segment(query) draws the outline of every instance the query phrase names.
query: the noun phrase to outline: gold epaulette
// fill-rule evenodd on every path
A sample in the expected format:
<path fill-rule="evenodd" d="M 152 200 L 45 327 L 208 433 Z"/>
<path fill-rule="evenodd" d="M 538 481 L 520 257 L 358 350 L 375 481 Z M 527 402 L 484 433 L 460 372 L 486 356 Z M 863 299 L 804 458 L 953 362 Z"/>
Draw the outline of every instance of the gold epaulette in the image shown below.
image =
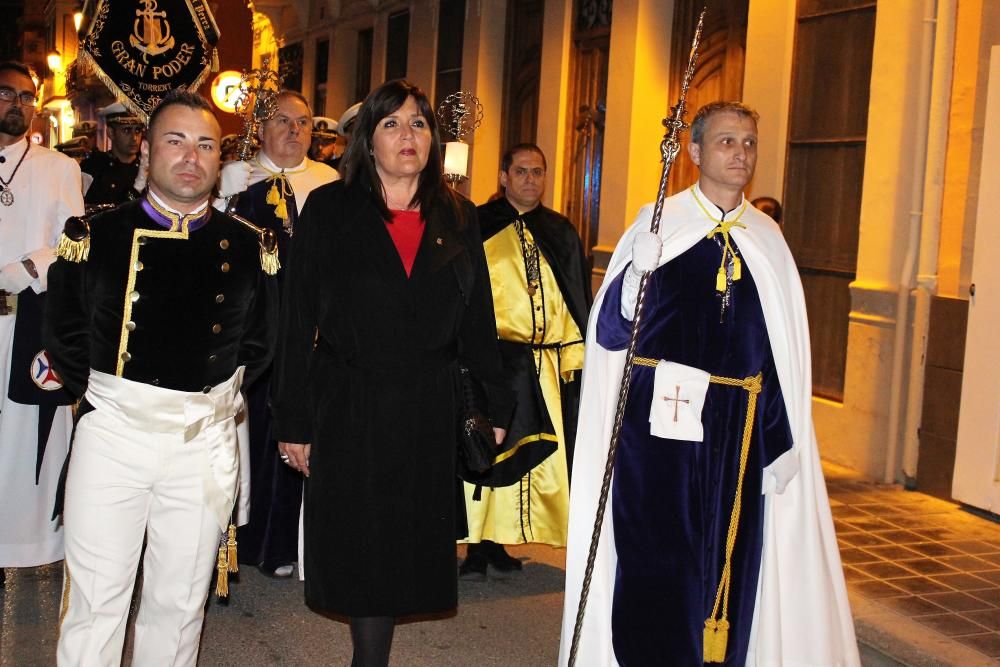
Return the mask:
<path fill-rule="evenodd" d="M 89 216 L 71 217 L 65 222 L 63 231 L 56 249 L 57 256 L 70 262 L 79 263 L 87 260 L 90 248 L 90 231 Z"/>
<path fill-rule="evenodd" d="M 242 216 L 231 214 L 232 217 L 258 235 L 260 247 L 260 257 L 262 270 L 269 275 L 276 275 L 281 266 L 278 257 L 278 244 L 277 237 L 273 230 L 266 228 L 259 227 Z"/>

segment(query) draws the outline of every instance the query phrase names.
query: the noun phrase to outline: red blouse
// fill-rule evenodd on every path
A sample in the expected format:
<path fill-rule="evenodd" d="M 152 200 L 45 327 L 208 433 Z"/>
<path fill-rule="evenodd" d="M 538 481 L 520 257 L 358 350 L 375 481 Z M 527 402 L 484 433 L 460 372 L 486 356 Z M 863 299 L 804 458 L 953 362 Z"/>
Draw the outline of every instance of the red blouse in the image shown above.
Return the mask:
<path fill-rule="evenodd" d="M 408 278 L 409 277 L 415 260 L 425 225 L 424 221 L 421 216 L 420 211 L 411 211 L 391 210 L 392 221 L 384 223 L 393 241 L 402 262 Z"/>

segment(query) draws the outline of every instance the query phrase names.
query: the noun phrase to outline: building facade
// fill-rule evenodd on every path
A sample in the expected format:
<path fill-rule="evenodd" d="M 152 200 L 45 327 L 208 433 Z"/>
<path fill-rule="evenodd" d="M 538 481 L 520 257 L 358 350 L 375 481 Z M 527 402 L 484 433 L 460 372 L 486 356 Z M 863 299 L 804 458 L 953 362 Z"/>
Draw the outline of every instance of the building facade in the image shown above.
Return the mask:
<path fill-rule="evenodd" d="M 741 99 L 761 112 L 759 157 L 750 197 L 769 195 L 783 202 L 785 235 L 800 267 L 812 328 L 815 423 L 823 457 L 875 477 L 996 511 L 1000 492 L 1000 382 L 992 379 L 1000 360 L 989 338 L 1000 314 L 992 219 L 982 197 L 1000 184 L 1000 167 L 985 148 L 1000 130 L 1000 55 L 1000 3 L 990 0 L 709 0 L 699 63 L 689 94 L 689 109 L 717 98 Z M 223 70 L 257 66 L 266 55 L 312 103 L 316 114 L 335 118 L 385 79 L 404 76 L 424 88 L 436 103 L 458 89 L 475 92 L 484 106 L 484 122 L 470 139 L 469 180 L 460 187 L 477 204 L 496 191 L 499 160 L 505 146 L 521 141 L 536 141 L 548 155 L 549 185 L 544 201 L 574 221 L 592 261 L 594 284 L 599 284 L 613 247 L 642 205 L 656 198 L 662 120 L 677 97 L 701 0 L 254 0 L 244 3 L 211 3 L 220 23 Z M 671 192 L 686 186 L 696 173 L 682 152 L 670 181 Z M 49 0 L 35 15 L 69 14 L 77 3 Z M 59 17 L 52 16 L 52 46 L 59 38 Z"/>

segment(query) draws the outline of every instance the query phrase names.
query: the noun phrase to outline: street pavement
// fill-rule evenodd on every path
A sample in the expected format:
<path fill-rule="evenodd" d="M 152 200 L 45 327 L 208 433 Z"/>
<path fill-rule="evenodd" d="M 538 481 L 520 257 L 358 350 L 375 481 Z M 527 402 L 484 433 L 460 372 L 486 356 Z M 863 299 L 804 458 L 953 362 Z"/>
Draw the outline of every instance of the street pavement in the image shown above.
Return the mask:
<path fill-rule="evenodd" d="M 391 665 L 403 667 L 468 667 L 556 665 L 563 596 L 565 550 L 538 545 L 509 547 L 510 553 L 524 562 L 524 570 L 505 580 L 491 579 L 485 582 L 459 582 L 459 606 L 456 613 L 441 619 L 407 620 L 396 627 Z M 243 566 L 226 605 L 211 600 L 206 618 L 199 665 L 207 667 L 314 666 L 349 666 L 351 647 L 347 624 L 309 611 L 303 604 L 302 584 L 296 580 L 276 580 L 264 576 L 255 568 Z M 0 622 L 0 665 L 15 667 L 54 666 L 61 581 L 61 564 L 49 566 L 8 570 L 6 589 L 0 590 L 4 613 Z"/>

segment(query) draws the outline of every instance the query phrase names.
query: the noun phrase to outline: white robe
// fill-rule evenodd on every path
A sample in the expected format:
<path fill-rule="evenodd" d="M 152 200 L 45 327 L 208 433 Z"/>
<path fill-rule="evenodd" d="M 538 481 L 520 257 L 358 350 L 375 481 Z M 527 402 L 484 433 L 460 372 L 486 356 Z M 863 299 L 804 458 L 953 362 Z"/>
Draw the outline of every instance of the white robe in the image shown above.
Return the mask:
<path fill-rule="evenodd" d="M 8 399 L 13 332 L 16 315 L 0 316 L 0 567 L 35 566 L 63 559 L 63 540 L 61 522 L 51 520 L 57 482 L 67 450 L 71 428 L 71 412 L 67 406 L 57 409 L 45 452 L 38 484 L 35 484 L 38 406 L 16 404 Z M 47 268 L 55 259 L 55 249 L 66 218 L 83 214 L 81 172 L 76 162 L 63 154 L 33 144 L 9 185 L 15 200 L 11 206 L 0 205 L 0 288 L 13 294 L 29 287 L 39 294 L 47 290 Z M 23 139 L 0 151 L 6 160 L 0 167 L 0 177 L 9 180 L 28 142 Z M 21 263 L 27 257 L 33 261 L 39 276 L 33 279 Z"/>
<path fill-rule="evenodd" d="M 777 225 L 765 215 L 749 205 L 741 220 L 747 229 L 733 228 L 732 234 L 757 286 L 794 445 L 764 470 L 762 492 L 765 496 L 764 539 L 756 602 L 747 657 L 747 665 L 786 667 L 854 666 L 860 663 L 843 573 L 814 433 L 811 408 L 811 357 L 804 297 L 797 268 Z M 564 614 L 559 665 L 567 665 L 624 365 L 625 351 L 608 351 L 596 342 L 596 321 L 607 288 L 630 261 L 635 233 L 649 230 L 654 206 L 646 205 L 618 244 L 591 313 L 587 336 L 579 423 L 572 480 Z M 617 561 L 610 506 L 605 512 L 576 664 L 589 667 L 617 666 L 611 636 L 611 613 Z M 689 189 L 665 200 L 660 227 L 663 248 L 661 266 L 690 248 L 716 226 L 700 209 Z"/>

